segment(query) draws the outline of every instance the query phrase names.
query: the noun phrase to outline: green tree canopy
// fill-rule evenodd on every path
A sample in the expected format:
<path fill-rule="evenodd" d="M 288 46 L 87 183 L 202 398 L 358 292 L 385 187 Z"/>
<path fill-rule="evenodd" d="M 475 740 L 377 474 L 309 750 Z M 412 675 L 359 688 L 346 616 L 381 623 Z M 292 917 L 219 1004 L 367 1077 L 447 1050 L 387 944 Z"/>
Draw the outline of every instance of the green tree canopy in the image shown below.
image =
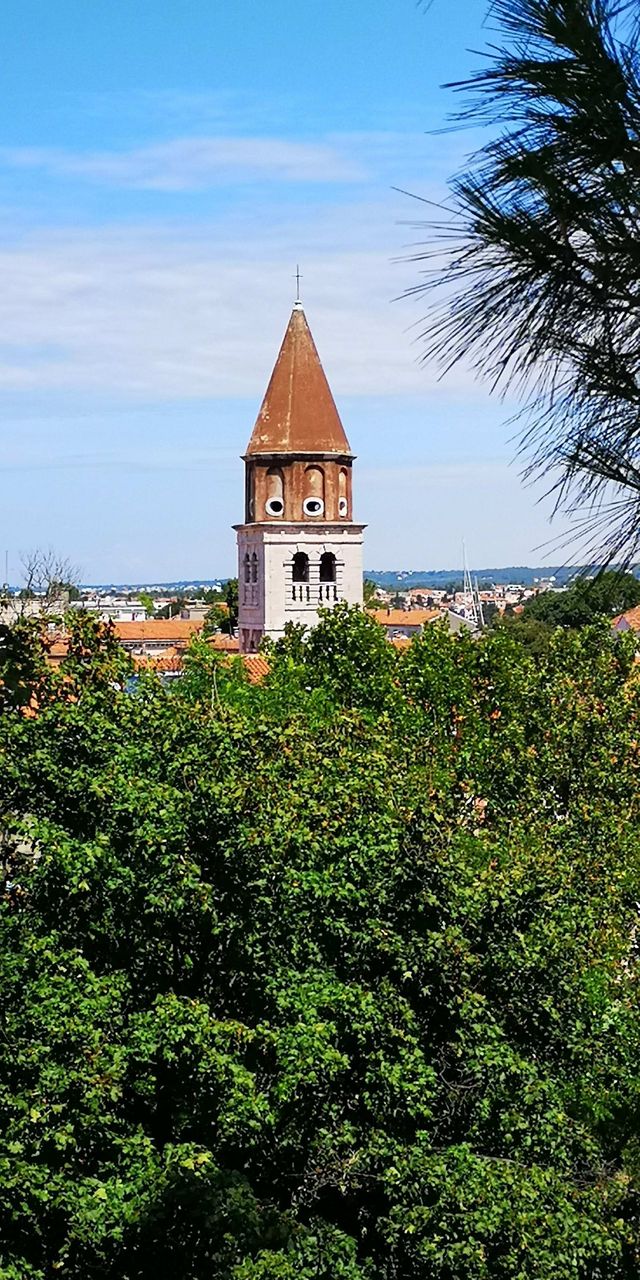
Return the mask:
<path fill-rule="evenodd" d="M 187 605 L 186 597 L 182 596 L 178 596 L 171 600 L 165 605 L 155 610 L 154 617 L 161 620 L 168 619 L 179 616 L 182 611 Z"/>
<path fill-rule="evenodd" d="M 208 600 L 209 608 L 205 617 L 204 630 L 205 635 L 220 631 L 226 634 L 235 634 L 237 626 L 239 601 L 238 592 L 238 578 L 227 580 L 222 591 L 208 593 Z"/>
<path fill-rule="evenodd" d="M 640 581 L 632 574 L 609 570 L 593 578 L 580 578 L 563 592 L 545 591 L 527 601 L 524 611 L 525 618 L 535 618 L 550 625 L 571 627 L 587 625 L 600 615 L 609 617 L 619 614 L 640 603 Z"/>
<path fill-rule="evenodd" d="M 237 578 L 231 578 L 225 583 L 224 590 L 224 598 L 228 611 L 228 619 L 230 632 L 233 634 L 237 626 L 238 619 L 239 597 L 239 587 Z"/>
<path fill-rule="evenodd" d="M 396 651 L 366 615 L 343 609 L 326 616 L 308 639 L 296 631 L 269 652 L 270 675 L 260 687 L 248 684 L 240 659 L 230 662 L 195 640 L 183 680 L 168 688 L 148 673 L 132 685 L 129 664 L 108 627 L 73 619 L 69 657 L 55 670 L 46 665 L 46 633 L 23 623 L 0 636 L 0 822 L 4 883 L 0 906 L 0 1275 L 3 1280 L 148 1280 L 528 1280 L 634 1280 L 638 1273 L 640 1030 L 638 971 L 640 690 L 632 643 L 611 637 L 607 624 L 553 635 L 546 654 L 534 661 L 505 631 L 489 631 L 477 642 L 434 624 L 405 650 Z"/>

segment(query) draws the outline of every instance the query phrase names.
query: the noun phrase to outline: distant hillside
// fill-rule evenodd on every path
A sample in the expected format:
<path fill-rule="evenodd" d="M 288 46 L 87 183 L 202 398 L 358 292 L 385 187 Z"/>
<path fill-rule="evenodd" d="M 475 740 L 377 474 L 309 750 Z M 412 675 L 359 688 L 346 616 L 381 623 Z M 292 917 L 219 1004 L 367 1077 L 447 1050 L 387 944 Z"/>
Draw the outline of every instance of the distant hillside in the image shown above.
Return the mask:
<path fill-rule="evenodd" d="M 471 570 L 473 578 L 477 577 L 481 587 L 511 583 L 524 586 L 533 586 L 537 580 L 554 577 L 558 585 L 562 585 L 581 572 L 595 572 L 596 566 L 585 568 L 574 566 L 510 566 L 498 568 L 480 568 Z M 404 570 L 379 570 L 367 569 L 364 576 L 385 589 L 398 590 L 423 587 L 442 588 L 463 584 L 463 568 Z M 133 583 L 121 583 L 83 584 L 83 589 L 127 593 L 143 590 L 153 590 L 167 594 L 194 595 L 199 591 L 223 586 L 228 578 L 204 579 L 187 579 L 164 581 L 155 580 Z"/>
<path fill-rule="evenodd" d="M 384 589 L 399 590 L 424 587 L 443 588 L 463 584 L 463 568 L 452 569 L 365 571 L 365 577 L 371 580 Z M 524 586 L 533 586 L 537 580 L 554 577 L 558 585 L 563 585 L 582 570 L 578 567 L 567 566 L 549 567 L 508 566 L 500 568 L 484 568 L 472 569 L 472 578 L 477 578 L 480 587 L 513 583 Z"/>

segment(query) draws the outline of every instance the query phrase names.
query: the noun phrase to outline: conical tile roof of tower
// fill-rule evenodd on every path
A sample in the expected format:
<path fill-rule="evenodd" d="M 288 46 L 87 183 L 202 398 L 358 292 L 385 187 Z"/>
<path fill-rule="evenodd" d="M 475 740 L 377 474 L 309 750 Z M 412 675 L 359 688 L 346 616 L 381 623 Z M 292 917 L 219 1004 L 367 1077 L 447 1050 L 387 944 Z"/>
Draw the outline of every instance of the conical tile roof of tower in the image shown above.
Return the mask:
<path fill-rule="evenodd" d="M 247 449 L 247 456 L 259 454 L 352 453 L 303 310 L 295 306 Z"/>

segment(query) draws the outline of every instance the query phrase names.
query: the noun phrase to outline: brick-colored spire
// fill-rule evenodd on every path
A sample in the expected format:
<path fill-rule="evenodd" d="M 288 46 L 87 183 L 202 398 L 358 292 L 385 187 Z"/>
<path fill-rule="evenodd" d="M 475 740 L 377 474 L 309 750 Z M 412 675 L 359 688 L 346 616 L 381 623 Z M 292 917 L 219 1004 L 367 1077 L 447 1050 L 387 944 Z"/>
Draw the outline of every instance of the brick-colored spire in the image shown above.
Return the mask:
<path fill-rule="evenodd" d="M 259 454 L 294 454 L 325 453 L 350 454 L 351 450 L 301 305 L 296 303 L 247 449 L 247 456 Z"/>

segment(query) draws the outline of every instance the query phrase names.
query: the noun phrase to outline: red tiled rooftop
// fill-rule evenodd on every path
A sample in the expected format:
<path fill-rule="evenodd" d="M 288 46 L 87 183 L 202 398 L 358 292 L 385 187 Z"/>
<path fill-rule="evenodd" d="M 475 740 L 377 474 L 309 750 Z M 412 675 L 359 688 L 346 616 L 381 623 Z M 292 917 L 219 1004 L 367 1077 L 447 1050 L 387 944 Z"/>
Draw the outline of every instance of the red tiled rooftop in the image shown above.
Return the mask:
<path fill-rule="evenodd" d="M 113 624 L 116 637 L 123 642 L 163 641 L 187 643 L 192 635 L 196 634 L 203 628 L 203 620 L 185 620 L 177 618 L 163 620 L 154 618 L 138 622 L 117 622 Z"/>
<path fill-rule="evenodd" d="M 233 652 L 237 653 L 239 650 L 239 643 L 238 638 L 230 635 L 220 633 L 212 635 L 209 639 L 211 646 L 218 651 L 229 652 Z"/>
<path fill-rule="evenodd" d="M 397 609 L 379 609 L 372 611 L 372 616 L 382 625 L 386 627 L 418 627 L 442 617 L 439 609 L 413 609 L 409 610 Z"/>
<path fill-rule="evenodd" d="M 269 672 L 269 664 L 266 658 L 261 654 L 243 654 L 242 658 L 250 683 L 255 684 L 260 683 L 266 677 Z"/>
<path fill-rule="evenodd" d="M 151 669 L 159 671 L 178 671 L 182 669 L 183 661 L 182 653 L 174 647 L 169 647 L 160 654 L 156 655 L 135 655 L 133 659 L 135 667 L 139 669 Z"/>
<path fill-rule="evenodd" d="M 640 604 L 615 617 L 612 621 L 612 625 L 615 629 L 623 620 L 632 631 L 640 632 Z"/>

